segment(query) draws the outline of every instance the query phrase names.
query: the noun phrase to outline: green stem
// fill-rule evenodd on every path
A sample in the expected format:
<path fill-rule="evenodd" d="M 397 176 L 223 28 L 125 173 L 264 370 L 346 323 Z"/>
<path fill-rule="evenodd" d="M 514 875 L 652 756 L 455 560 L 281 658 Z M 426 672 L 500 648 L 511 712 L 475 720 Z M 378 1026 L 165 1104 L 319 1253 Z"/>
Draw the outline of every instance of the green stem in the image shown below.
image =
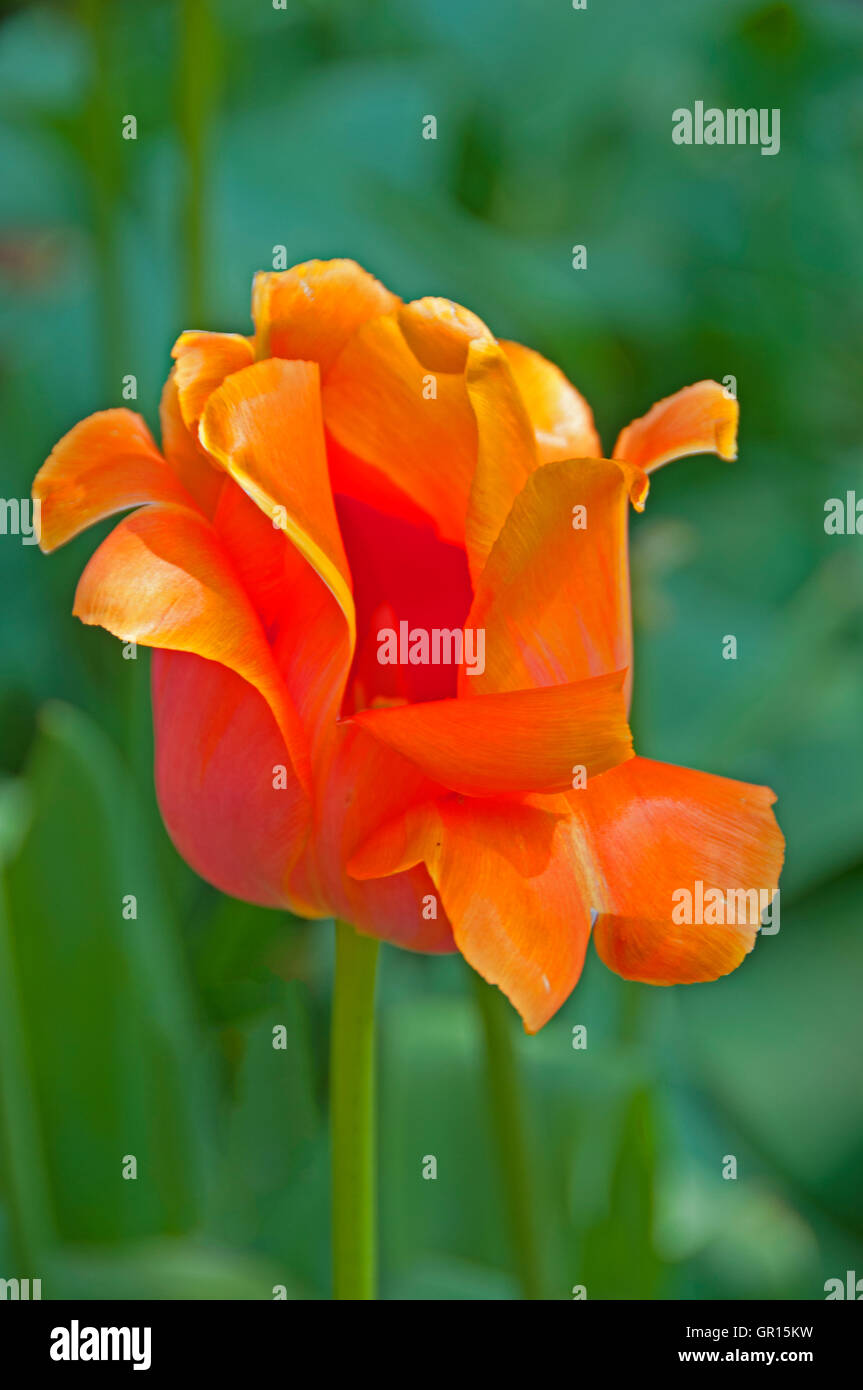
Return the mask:
<path fill-rule="evenodd" d="M 216 31 L 209 0 L 180 0 L 180 40 L 178 86 L 179 131 L 184 170 L 181 204 L 182 230 L 181 247 L 186 327 L 203 326 L 206 312 L 206 268 L 207 256 L 205 208 L 208 154 L 208 132 L 215 99 L 216 75 Z"/>
<path fill-rule="evenodd" d="M 121 137 L 121 117 L 128 112 L 115 99 L 112 6 L 105 0 L 80 0 L 80 15 L 90 48 L 92 71 L 85 112 L 85 141 L 90 189 L 90 217 L 95 255 L 101 365 L 103 388 L 109 400 L 116 399 L 122 374 L 127 371 L 125 322 L 126 298 L 123 281 L 117 225 L 118 190 L 123 182 L 124 168 L 121 160 L 134 158 Z"/>
<path fill-rule="evenodd" d="M 335 976 L 331 1033 L 330 1108 L 331 1122 L 333 1292 L 336 1300 L 370 1300 L 376 1297 L 376 1244 L 374 1002 L 379 941 L 359 934 L 349 925 L 337 920 Z"/>
<path fill-rule="evenodd" d="M 531 1181 L 530 1148 L 527 1135 L 526 1112 L 513 1039 L 509 1004 L 501 992 L 488 984 L 475 972 L 471 972 L 479 1011 L 484 1030 L 491 1111 L 501 1168 L 501 1175 L 515 1261 L 524 1298 L 532 1301 L 543 1298 L 543 1280 L 538 1231 L 538 1222 Z"/>

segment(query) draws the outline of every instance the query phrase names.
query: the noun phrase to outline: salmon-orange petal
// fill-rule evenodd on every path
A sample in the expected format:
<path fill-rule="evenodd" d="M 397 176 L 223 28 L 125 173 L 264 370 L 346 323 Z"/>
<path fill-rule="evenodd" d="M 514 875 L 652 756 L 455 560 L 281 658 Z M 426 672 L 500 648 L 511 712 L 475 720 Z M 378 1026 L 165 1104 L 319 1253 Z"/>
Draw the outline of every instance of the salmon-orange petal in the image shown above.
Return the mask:
<path fill-rule="evenodd" d="M 564 684 L 631 667 L 632 658 L 627 529 L 629 501 L 641 508 L 648 485 L 646 475 L 629 465 L 603 459 L 584 459 L 545 464 L 533 473 L 515 501 L 478 582 L 466 627 L 485 630 L 485 673 L 469 678 L 461 667 L 458 692 L 465 695 Z"/>
<path fill-rule="evenodd" d="M 191 429 L 196 425 L 212 392 L 230 375 L 254 363 L 253 343 L 247 338 L 237 334 L 200 331 L 186 331 L 179 337 L 172 350 L 172 355 L 176 362 L 175 372 L 180 409 L 185 425 Z"/>
<path fill-rule="evenodd" d="M 254 278 L 252 308 L 255 325 L 255 355 L 259 359 L 271 356 L 317 362 L 324 376 L 347 341 L 367 320 L 396 309 L 399 302 L 382 284 L 351 259 L 337 259 L 329 261 L 313 260 L 281 272 L 260 272 Z"/>
<path fill-rule="evenodd" d="M 296 773 L 306 790 L 311 786 L 308 747 L 297 713 L 288 695 L 259 620 L 215 531 L 203 516 L 177 507 L 155 504 L 138 511 L 120 523 L 93 554 L 78 583 L 73 611 L 85 624 L 100 625 L 118 637 L 148 646 L 190 652 L 225 665 L 257 689 L 268 703 L 288 749 Z"/>
<path fill-rule="evenodd" d="M 166 460 L 186 490 L 195 500 L 203 513 L 212 519 L 226 478 L 222 469 L 216 466 L 199 442 L 197 426 L 190 430 L 183 419 L 180 407 L 175 367 L 167 378 L 162 392 L 159 411 L 162 449 Z"/>
<path fill-rule="evenodd" d="M 89 526 L 119 512 L 148 502 L 164 502 L 193 507 L 194 503 L 160 453 L 142 417 L 123 407 L 95 413 L 76 425 L 58 443 L 34 480 L 33 496 L 41 508 L 39 535 L 41 548 L 47 552 L 57 548 Z"/>
<path fill-rule="evenodd" d="M 381 471 L 343 447 L 331 434 L 325 432 L 331 485 L 334 495 L 352 499 L 387 516 L 401 519 L 421 527 L 431 525 L 431 518 L 406 492 Z"/>
<path fill-rule="evenodd" d="M 276 527 L 231 478 L 226 479 L 213 524 L 227 550 L 241 582 L 265 628 L 273 654 L 294 705 L 305 728 L 313 761 L 318 742 L 329 733 L 338 715 L 350 662 L 349 635 L 342 613 L 318 573 L 282 531 Z"/>
<path fill-rule="evenodd" d="M 318 366 L 314 363 L 270 358 L 233 374 L 210 396 L 200 422 L 200 440 L 207 450 L 314 567 L 342 610 L 352 642 L 356 628 L 350 576 L 336 516 L 328 471 L 321 413 Z"/>
<path fill-rule="evenodd" d="M 704 380 L 687 387 L 656 403 L 646 415 L 630 423 L 620 434 L 614 448 L 614 458 L 624 459 L 649 472 L 675 459 L 701 453 L 714 453 L 726 460 L 735 459 L 739 408 L 737 400 L 715 381 Z"/>
<path fill-rule="evenodd" d="M 323 405 L 326 428 L 347 451 L 373 466 L 434 520 L 440 539 L 463 543 L 467 506 L 476 463 L 476 426 L 462 373 L 432 372 L 417 359 L 404 336 L 396 313 L 371 320 L 350 339 L 323 383 Z"/>
<path fill-rule="evenodd" d="M 466 523 L 466 544 L 471 576 L 475 585 L 516 498 L 540 462 L 532 425 L 516 384 L 506 356 L 497 343 L 478 340 L 471 343 L 467 354 L 465 380 L 477 427 L 477 462 L 471 487 Z"/>
<path fill-rule="evenodd" d="M 562 371 L 535 351 L 518 343 L 503 341 L 500 345 L 506 355 L 518 389 L 523 400 L 534 429 L 540 461 L 544 463 L 573 458 L 602 456 L 601 444 L 594 423 L 593 414 L 586 400 L 568 380 Z"/>
<path fill-rule="evenodd" d="M 456 374 L 464 371 L 470 344 L 477 339 L 493 342 L 493 337 L 483 322 L 470 311 L 450 300 L 436 297 L 426 297 L 400 306 L 397 315 L 400 328 L 409 347 L 420 364 L 429 371 Z"/>
<path fill-rule="evenodd" d="M 511 793 L 549 793 L 571 788 L 576 767 L 593 776 L 632 756 L 632 742 L 626 718 L 622 691 L 624 672 L 567 685 L 420 703 L 387 709 L 367 710 L 353 716 L 352 720 L 421 769 L 433 781 L 465 795 L 479 797 Z"/>
<path fill-rule="evenodd" d="M 360 878 L 401 871 L 424 860 L 439 893 L 459 950 L 484 979 L 500 988 L 521 1015 L 527 1032 L 536 1033 L 567 999 L 581 974 L 590 928 L 590 902 L 585 878 L 568 832 L 568 818 L 532 805 L 489 800 L 465 801 L 449 798 L 412 809 L 379 830 L 353 855 L 348 868 Z"/>
<path fill-rule="evenodd" d="M 734 969 L 753 947 L 761 911 L 773 900 L 783 859 L 784 841 L 771 808 L 776 797 L 769 789 L 637 757 L 568 795 L 574 810 L 574 843 L 581 853 L 587 842 L 603 884 L 594 931 L 597 952 L 609 968 L 626 978 L 661 985 L 714 980 Z"/>
<path fill-rule="evenodd" d="M 361 883 L 346 867 L 359 844 L 384 823 L 403 814 L 407 808 L 442 791 L 411 764 L 356 725 L 345 723 L 335 726 L 325 754 L 316 768 L 317 794 L 312 842 L 291 876 L 291 891 L 306 901 L 315 915 L 335 915 L 353 923 L 358 930 L 413 950 L 436 953 L 455 950 L 450 923 L 425 867 L 417 859 L 396 876 L 388 871 Z"/>
<path fill-rule="evenodd" d="M 152 672 L 156 790 L 163 819 L 176 849 L 198 874 L 221 891 L 249 902 L 275 908 L 295 907 L 288 889 L 289 874 L 306 843 L 310 827 L 311 805 L 292 769 L 284 741 L 266 701 L 248 682 L 222 664 L 185 652 L 158 650 L 153 653 Z"/>

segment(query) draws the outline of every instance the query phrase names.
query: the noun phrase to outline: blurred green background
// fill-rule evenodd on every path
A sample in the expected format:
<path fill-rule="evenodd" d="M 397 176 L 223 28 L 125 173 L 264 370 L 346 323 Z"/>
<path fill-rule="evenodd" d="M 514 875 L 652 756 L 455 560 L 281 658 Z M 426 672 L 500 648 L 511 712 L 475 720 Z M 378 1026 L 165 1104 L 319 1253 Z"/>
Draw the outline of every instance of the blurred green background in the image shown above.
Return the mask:
<path fill-rule="evenodd" d="M 186 326 L 249 331 L 250 278 L 284 244 L 289 260 L 351 255 L 406 297 L 438 293 L 469 304 L 497 333 L 532 344 L 560 364 L 593 404 L 605 444 L 655 400 L 701 377 L 736 376 L 742 415 L 739 462 L 693 459 L 664 469 L 632 530 L 637 642 L 635 737 L 643 754 L 773 786 L 788 845 L 780 934 L 761 939 L 739 972 L 714 985 L 656 991 L 618 980 L 589 952 L 584 977 L 566 1008 L 533 1040 L 516 1035 L 529 1115 L 547 1297 L 566 1299 L 582 1283 L 591 1298 L 823 1298 L 825 1279 L 863 1268 L 861 1026 L 863 838 L 863 538 L 824 535 L 824 501 L 863 486 L 861 356 L 863 305 L 863 6 L 850 0 L 774 3 L 739 0 L 593 0 L 578 13 L 564 0 L 303 0 L 83 3 L 5 6 L 0 29 L 0 247 L 2 496 L 27 497 L 34 472 L 60 435 L 90 410 L 121 404 L 122 376 L 136 374 L 139 408 L 153 428 L 172 341 Z M 261 1297 L 329 1294 L 326 1046 L 332 963 L 331 930 L 220 898 L 180 863 L 159 822 L 151 784 L 147 652 L 124 662 L 118 642 L 70 618 L 74 582 L 99 537 L 83 536 L 52 558 L 0 535 L 0 857 L 5 865 L 0 910 L 0 1277 L 43 1277 L 43 1296 Z M 464 965 L 385 949 L 380 980 L 382 1294 L 401 1299 L 506 1299 L 519 1297 L 488 1104 L 480 1019 Z M 671 111 L 701 98 L 707 105 L 781 108 L 781 152 L 672 145 Z M 738 636 L 738 661 L 721 659 L 724 635 Z M 588 269 L 571 269 L 573 244 L 587 245 Z M 124 115 L 137 116 L 137 141 L 120 138 Z M 425 114 L 437 116 L 438 140 L 420 138 Z M 137 1156 L 138 1180 L 122 1180 L 124 1155 Z M 437 1181 L 422 1179 L 424 1156 L 437 1156 Z M 587 1026 L 588 1049 L 573 1050 L 574 1025 Z M 726 1154 L 738 1159 L 737 1181 L 721 1178 Z M 124 895 L 137 895 L 137 920 L 122 917 Z M 273 1050 L 272 1027 L 284 1024 L 289 1046 Z"/>

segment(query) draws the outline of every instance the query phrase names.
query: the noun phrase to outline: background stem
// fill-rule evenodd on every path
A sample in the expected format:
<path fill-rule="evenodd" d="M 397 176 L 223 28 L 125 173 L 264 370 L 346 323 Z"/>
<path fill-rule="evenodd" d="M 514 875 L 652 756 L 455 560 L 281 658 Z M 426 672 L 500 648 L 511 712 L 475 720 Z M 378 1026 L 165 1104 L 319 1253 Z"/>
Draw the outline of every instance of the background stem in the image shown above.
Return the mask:
<path fill-rule="evenodd" d="M 333 1294 L 337 1300 L 368 1300 L 376 1297 L 376 1234 L 374 1024 L 374 1000 L 379 941 L 357 933 L 349 924 L 336 921 L 336 955 L 331 1040 L 330 1106 L 331 1114 Z"/>
<path fill-rule="evenodd" d="M 484 1032 L 490 1102 L 513 1251 L 524 1299 L 537 1300 L 543 1298 L 543 1282 L 536 1207 L 531 1184 L 532 1169 L 526 1122 L 526 1111 L 513 1039 L 510 1007 L 504 995 L 472 971 L 471 976 Z"/>
<path fill-rule="evenodd" d="M 84 117 L 84 142 L 89 178 L 89 218 L 94 249 L 102 388 L 107 402 L 116 403 L 123 373 L 132 369 L 128 364 L 125 325 L 126 301 L 121 268 L 117 226 L 119 191 L 126 177 L 124 161 L 135 157 L 121 137 L 121 122 L 128 109 L 114 98 L 113 7 L 105 0 L 80 0 L 80 15 L 90 48 L 91 74 Z"/>
<path fill-rule="evenodd" d="M 206 202 L 210 122 L 215 102 L 217 76 L 216 33 L 209 0 L 181 0 L 178 89 L 179 135 L 184 168 L 180 210 L 182 225 L 180 241 L 185 327 L 204 327 L 207 305 L 207 267 Z"/>

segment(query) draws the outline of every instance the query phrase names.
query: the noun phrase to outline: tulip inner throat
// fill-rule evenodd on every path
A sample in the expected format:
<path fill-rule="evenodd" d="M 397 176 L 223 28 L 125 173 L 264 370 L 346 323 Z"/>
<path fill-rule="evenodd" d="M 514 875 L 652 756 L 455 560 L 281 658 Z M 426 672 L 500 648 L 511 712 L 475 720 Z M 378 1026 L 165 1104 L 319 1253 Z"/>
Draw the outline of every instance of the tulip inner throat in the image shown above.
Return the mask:
<path fill-rule="evenodd" d="M 347 686 L 343 716 L 379 704 L 414 703 L 455 697 L 459 664 L 479 674 L 485 663 L 484 634 L 465 628 L 473 597 L 464 548 L 440 539 L 430 520 L 426 526 L 412 517 L 392 515 L 351 497 L 336 494 L 336 509 L 353 581 L 357 618 L 357 647 Z"/>

